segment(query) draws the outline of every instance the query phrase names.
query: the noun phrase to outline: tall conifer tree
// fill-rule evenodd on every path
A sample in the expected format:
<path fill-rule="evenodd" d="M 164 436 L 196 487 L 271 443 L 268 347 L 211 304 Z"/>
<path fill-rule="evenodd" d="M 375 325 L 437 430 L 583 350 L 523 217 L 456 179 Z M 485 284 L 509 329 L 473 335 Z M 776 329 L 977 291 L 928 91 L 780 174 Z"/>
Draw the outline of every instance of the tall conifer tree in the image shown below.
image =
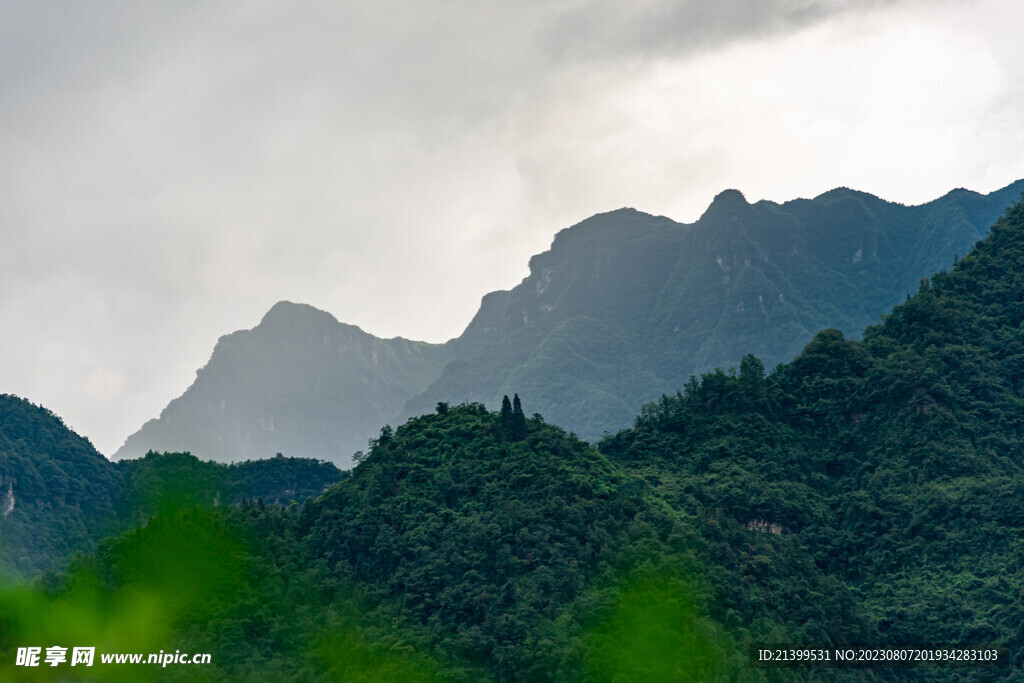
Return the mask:
<path fill-rule="evenodd" d="M 504 395 L 502 400 L 502 404 L 499 416 L 499 430 L 503 438 L 511 438 L 512 432 L 513 408 L 508 396 Z"/>
<path fill-rule="evenodd" d="M 526 437 L 527 425 L 518 394 L 515 394 L 512 404 L 511 423 L 510 435 L 513 440 L 520 440 Z"/>

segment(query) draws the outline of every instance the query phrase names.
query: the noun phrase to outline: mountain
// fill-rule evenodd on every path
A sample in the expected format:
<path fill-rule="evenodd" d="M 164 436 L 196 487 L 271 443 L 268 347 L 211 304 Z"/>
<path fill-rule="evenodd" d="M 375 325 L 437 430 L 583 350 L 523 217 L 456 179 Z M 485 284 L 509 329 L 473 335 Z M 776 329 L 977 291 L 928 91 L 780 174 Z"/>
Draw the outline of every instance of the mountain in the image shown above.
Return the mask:
<path fill-rule="evenodd" d="M 306 305 L 278 302 L 255 328 L 221 337 L 207 365 L 198 371 L 195 382 L 182 396 L 172 401 L 157 418 L 149 421 L 114 454 L 113 459 L 138 457 L 150 450 L 192 452 L 209 459 L 224 462 L 273 457 L 277 453 L 349 464 L 352 453 L 363 447 L 383 423 L 397 415 L 410 394 L 423 390 L 449 356 L 444 346 L 400 339 L 381 340 L 353 326 L 340 323 L 331 315 Z"/>
<path fill-rule="evenodd" d="M 1004 643 L 1017 670 L 1024 662 L 1020 625 L 1024 620 L 1021 536 L 1024 528 L 1024 204 L 1016 204 L 992 229 L 990 235 L 950 270 L 921 281 L 918 293 L 864 333 L 862 342 L 847 339 L 837 329 L 820 332 L 794 361 L 765 376 L 758 360 L 746 357 L 737 376 L 719 371 L 689 383 L 682 393 L 649 406 L 631 428 L 601 442 L 601 451 L 628 472 L 652 484 L 656 496 L 682 512 L 705 520 L 706 539 L 720 534 L 715 518 L 791 543 L 814 560 L 816 567 L 857 596 L 860 608 L 872 616 L 881 643 Z M 721 563 L 736 563 L 723 548 Z"/>
<path fill-rule="evenodd" d="M 432 411 L 437 403 L 480 402 L 495 409 L 504 394 L 529 396 L 532 409 L 589 441 L 628 425 L 643 404 L 676 389 L 691 376 L 717 367 L 737 366 L 745 352 L 757 355 L 769 368 L 794 357 L 819 329 L 835 328 L 853 336 L 915 290 L 921 278 L 950 265 L 984 235 L 995 218 L 1024 190 L 1024 180 L 986 196 L 959 189 L 922 206 L 904 206 L 841 187 L 813 199 L 749 204 L 735 189 L 722 192 L 692 226 L 628 209 L 597 215 L 557 234 L 550 250 L 531 258 L 529 276 L 513 290 L 489 293 L 463 334 L 443 345 L 378 339 L 313 308 L 285 302 L 276 304 L 256 328 L 223 336 L 193 385 L 126 441 L 113 457 L 138 457 L 150 450 L 186 450 L 224 462 L 276 454 L 327 459 L 345 468 L 383 423 L 399 424 L 408 417 Z"/>
<path fill-rule="evenodd" d="M 748 353 L 734 372 L 715 370 L 644 407 L 632 426 L 591 446 L 534 415 L 519 430 L 515 411 L 492 413 L 479 403 L 444 405 L 395 429 L 382 428 L 364 459 L 321 497 L 296 506 L 252 505 L 167 510 L 144 527 L 103 542 L 97 555 L 81 559 L 46 591 L 0 595 L 0 615 L 11 615 L 3 652 L 23 642 L 72 642 L 79 622 L 101 630 L 114 651 L 213 652 L 212 665 L 202 673 L 213 680 L 678 680 L 1014 680 L 1024 663 L 1024 576 L 1024 483 L 1024 204 L 1017 204 L 953 268 L 920 281 L 918 291 L 854 341 L 835 328 L 817 333 L 795 359 L 766 373 L 762 362 Z M 835 668 L 814 672 L 749 668 L 747 653 L 754 642 L 832 644 L 969 644 L 998 655 L 1001 668 Z M 0 672 L 14 674 L 12 655 L 0 657 Z M 77 619 L 44 619 L 57 608 Z"/>
<path fill-rule="evenodd" d="M 721 193 L 697 222 L 688 226 L 628 209 L 595 216 L 558 234 L 550 250 L 531 259 L 529 276 L 512 291 L 489 294 L 463 335 L 450 343 L 454 359 L 425 390 L 405 404 L 407 415 L 429 411 L 437 401 L 479 401 L 496 408 L 503 394 L 521 393 L 544 416 L 590 440 L 629 424 L 642 404 L 681 386 L 689 376 L 720 367 L 735 367 L 746 352 L 758 356 L 770 368 L 795 356 L 819 329 L 836 328 L 853 336 L 916 289 L 921 278 L 950 265 L 984 235 L 991 224 L 1024 190 L 1023 180 L 986 196 L 960 189 L 922 206 L 904 206 L 848 189 L 835 189 L 811 200 L 748 203 L 735 189 Z"/>

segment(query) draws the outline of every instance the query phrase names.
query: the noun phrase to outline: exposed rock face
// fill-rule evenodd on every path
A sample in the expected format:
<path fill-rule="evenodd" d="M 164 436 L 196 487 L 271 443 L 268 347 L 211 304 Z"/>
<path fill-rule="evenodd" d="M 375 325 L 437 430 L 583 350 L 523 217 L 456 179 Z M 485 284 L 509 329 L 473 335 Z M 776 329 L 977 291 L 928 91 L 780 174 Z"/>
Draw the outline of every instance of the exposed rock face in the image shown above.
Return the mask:
<path fill-rule="evenodd" d="M 762 519 L 754 519 L 747 522 L 746 527 L 749 530 L 778 535 L 782 534 L 783 530 L 780 524 Z"/>
<path fill-rule="evenodd" d="M 0 514 L 6 518 L 13 510 L 15 506 L 15 500 L 12 483 L 8 483 L 7 490 L 0 499 Z M 0 489 L 2 489 L 3 481 L 3 477 L 0 475 Z"/>

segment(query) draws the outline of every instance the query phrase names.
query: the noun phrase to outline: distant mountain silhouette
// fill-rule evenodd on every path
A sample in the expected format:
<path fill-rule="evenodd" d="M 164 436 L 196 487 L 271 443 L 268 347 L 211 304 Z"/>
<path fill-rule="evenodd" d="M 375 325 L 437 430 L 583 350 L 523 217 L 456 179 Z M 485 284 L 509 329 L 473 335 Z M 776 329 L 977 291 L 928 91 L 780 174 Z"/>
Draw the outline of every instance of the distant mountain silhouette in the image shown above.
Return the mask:
<path fill-rule="evenodd" d="M 383 423 L 397 415 L 410 395 L 423 390 L 438 373 L 450 354 L 443 346 L 400 339 L 381 340 L 354 326 L 339 323 L 332 315 L 306 305 L 283 302 L 274 305 L 256 328 L 221 337 L 208 364 L 198 371 L 194 385 L 165 408 L 158 419 L 150 420 L 113 455 L 114 459 L 141 456 L 150 450 L 191 452 L 203 458 L 224 462 L 273 457 L 278 452 L 289 456 L 317 458 L 347 465 L 353 452 L 367 444 Z"/>

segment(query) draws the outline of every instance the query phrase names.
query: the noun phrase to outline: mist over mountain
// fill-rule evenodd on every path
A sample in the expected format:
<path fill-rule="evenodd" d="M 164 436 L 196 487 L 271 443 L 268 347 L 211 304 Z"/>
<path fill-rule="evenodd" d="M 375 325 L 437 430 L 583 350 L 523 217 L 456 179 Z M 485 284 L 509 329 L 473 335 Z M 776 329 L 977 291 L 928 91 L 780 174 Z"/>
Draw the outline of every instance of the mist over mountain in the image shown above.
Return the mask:
<path fill-rule="evenodd" d="M 809 200 L 748 203 L 738 190 L 723 191 L 695 224 L 684 224 L 627 208 L 594 216 L 557 234 L 549 250 L 530 259 L 530 275 L 513 290 L 489 293 L 463 334 L 443 345 L 377 338 L 311 307 L 280 302 L 256 328 L 223 337 L 189 389 L 127 440 L 113 457 L 136 457 L 150 450 L 187 450 L 222 462 L 285 454 L 328 459 L 345 468 L 384 422 L 397 424 L 442 402 L 478 401 L 495 409 L 505 393 L 529 395 L 531 410 L 591 441 L 630 424 L 642 404 L 677 389 L 691 376 L 717 367 L 735 367 L 746 352 L 760 357 L 768 368 L 794 357 L 819 329 L 836 328 L 853 337 L 916 289 L 920 279 L 949 266 L 985 234 L 990 224 L 1024 190 L 1024 180 L 987 195 L 959 189 L 920 207 L 897 204 L 841 187 Z"/>

